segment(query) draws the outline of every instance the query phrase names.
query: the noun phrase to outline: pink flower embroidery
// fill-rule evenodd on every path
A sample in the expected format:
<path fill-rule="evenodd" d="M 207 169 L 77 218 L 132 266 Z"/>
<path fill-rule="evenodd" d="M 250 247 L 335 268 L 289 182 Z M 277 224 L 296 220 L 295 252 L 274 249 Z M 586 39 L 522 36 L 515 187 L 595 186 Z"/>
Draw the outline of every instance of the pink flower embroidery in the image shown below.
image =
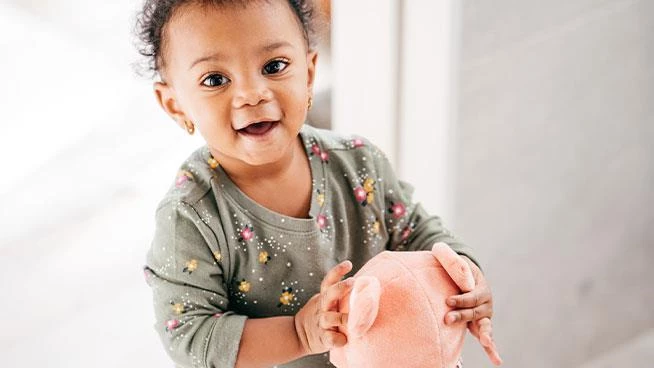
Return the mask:
<path fill-rule="evenodd" d="M 317 219 L 317 223 L 319 227 L 321 230 L 325 228 L 327 224 L 327 219 L 325 215 L 318 215 Z"/>
<path fill-rule="evenodd" d="M 175 184 L 177 188 L 181 187 L 189 181 L 193 179 L 193 177 L 191 173 L 187 171 L 183 170 L 181 171 L 180 171 L 176 179 Z"/>
<path fill-rule="evenodd" d="M 166 322 L 166 331 L 170 332 L 171 331 L 176 328 L 180 325 L 180 321 L 176 319 L 174 319 Z"/>
<path fill-rule="evenodd" d="M 215 318 L 219 318 L 224 314 L 222 313 L 217 313 L 212 316 Z"/>
<path fill-rule="evenodd" d="M 409 225 L 407 225 L 402 231 L 401 235 L 401 239 L 404 241 L 406 241 L 412 232 L 413 231 L 413 227 Z"/>
<path fill-rule="evenodd" d="M 253 228 L 251 225 L 247 225 L 241 230 L 240 235 L 239 241 L 247 241 L 251 240 L 254 236 Z"/>
<path fill-rule="evenodd" d="M 253 236 L 253 231 L 248 228 L 244 228 L 246 229 L 242 230 L 241 234 L 245 241 L 250 240 Z"/>
<path fill-rule="evenodd" d="M 394 218 L 398 219 L 402 217 L 406 214 L 406 209 L 405 205 L 401 202 L 399 202 L 395 203 L 391 202 L 391 206 L 388 211 L 392 214 Z"/>
<path fill-rule="evenodd" d="M 367 194 L 365 190 L 360 186 L 354 189 L 355 199 L 356 197 L 357 202 L 362 203 L 366 200 L 367 196 Z"/>
<path fill-rule="evenodd" d="M 181 175 L 180 177 L 179 175 L 176 181 L 176 187 L 179 188 L 185 184 L 188 180 L 188 177 L 184 176 L 186 175 Z"/>
<path fill-rule="evenodd" d="M 355 148 L 359 148 L 364 146 L 364 145 L 363 141 L 360 138 L 356 138 L 352 140 L 352 144 L 354 147 Z"/>
<path fill-rule="evenodd" d="M 317 144 L 313 144 L 311 147 L 311 155 L 315 155 L 320 157 L 323 162 L 327 162 L 329 158 L 329 156 L 328 152 L 323 152 Z"/>

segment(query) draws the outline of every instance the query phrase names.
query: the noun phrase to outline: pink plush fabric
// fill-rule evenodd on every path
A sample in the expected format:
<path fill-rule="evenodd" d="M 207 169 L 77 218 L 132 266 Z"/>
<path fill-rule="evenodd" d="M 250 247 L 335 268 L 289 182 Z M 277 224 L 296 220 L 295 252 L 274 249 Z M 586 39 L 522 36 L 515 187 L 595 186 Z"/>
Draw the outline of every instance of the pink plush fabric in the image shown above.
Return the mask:
<path fill-rule="evenodd" d="M 452 309 L 444 303 L 449 296 L 472 290 L 474 286 L 474 279 L 468 264 L 445 243 L 436 243 L 431 251 L 407 252 L 383 252 L 372 259 L 357 272 L 352 292 L 339 302 L 340 311 L 349 313 L 347 330 L 343 331 L 349 339 L 344 347 L 331 349 L 330 360 L 338 368 L 396 367 L 431 368 L 456 368 L 463 344 L 467 324 L 463 322 L 452 325 L 444 325 L 444 315 Z"/>

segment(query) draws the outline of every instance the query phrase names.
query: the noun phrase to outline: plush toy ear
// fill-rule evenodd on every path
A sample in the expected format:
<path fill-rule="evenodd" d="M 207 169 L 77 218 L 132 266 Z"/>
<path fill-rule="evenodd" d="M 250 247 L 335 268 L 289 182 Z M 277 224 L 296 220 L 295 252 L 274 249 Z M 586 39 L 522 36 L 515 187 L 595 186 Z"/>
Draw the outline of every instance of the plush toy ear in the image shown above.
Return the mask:
<path fill-rule="evenodd" d="M 350 294 L 349 304 L 348 327 L 348 337 L 359 337 L 365 334 L 372 325 L 377 317 L 381 292 L 381 286 L 379 281 L 376 277 L 368 276 L 361 276 L 356 278 Z"/>
<path fill-rule="evenodd" d="M 432 253 L 444 268 L 449 275 L 461 290 L 463 292 L 468 292 L 474 289 L 475 285 L 474 277 L 469 265 L 464 259 L 451 249 L 451 247 L 444 243 L 440 242 L 435 244 L 432 249 Z"/>

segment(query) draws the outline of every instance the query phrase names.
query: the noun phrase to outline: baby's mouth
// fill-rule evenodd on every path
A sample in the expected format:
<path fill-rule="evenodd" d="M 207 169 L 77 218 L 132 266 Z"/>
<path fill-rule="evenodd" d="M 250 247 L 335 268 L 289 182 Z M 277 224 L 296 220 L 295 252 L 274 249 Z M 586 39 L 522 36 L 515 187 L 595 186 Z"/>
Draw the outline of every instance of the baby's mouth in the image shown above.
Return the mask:
<path fill-rule="evenodd" d="M 280 121 L 263 121 L 261 122 L 251 124 L 244 128 L 237 130 L 237 132 L 244 134 L 258 136 L 263 135 L 267 133 L 275 127 Z"/>

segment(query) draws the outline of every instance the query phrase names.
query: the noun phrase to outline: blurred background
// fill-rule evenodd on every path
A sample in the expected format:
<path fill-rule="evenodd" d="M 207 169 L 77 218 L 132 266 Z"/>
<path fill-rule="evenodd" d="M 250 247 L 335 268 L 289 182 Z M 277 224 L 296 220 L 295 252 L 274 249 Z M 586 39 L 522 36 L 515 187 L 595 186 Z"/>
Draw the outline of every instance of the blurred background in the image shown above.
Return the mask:
<path fill-rule="evenodd" d="M 654 2 L 646 0 L 442 0 L 320 1 L 320 61 L 312 123 L 342 132 L 364 134 L 388 153 L 401 177 L 417 186 L 417 199 L 476 250 L 493 291 L 495 303 L 494 335 L 507 367 L 646 367 L 654 360 L 654 278 L 651 268 L 654 254 Z M 190 137 L 161 112 L 152 94 L 152 81 L 135 75 L 132 64 L 141 60 L 132 44 L 132 26 L 141 1 L 53 0 L 0 0 L 0 104 L 4 122 L 0 130 L 0 160 L 7 176 L 0 183 L 0 281 L 2 288 L 0 347 L 3 367 L 171 367 L 154 331 L 150 292 L 140 272 L 153 232 L 155 206 L 173 180 L 179 164 L 202 142 L 199 136 Z M 466 340 L 464 367 L 491 367 L 475 340 Z"/>

